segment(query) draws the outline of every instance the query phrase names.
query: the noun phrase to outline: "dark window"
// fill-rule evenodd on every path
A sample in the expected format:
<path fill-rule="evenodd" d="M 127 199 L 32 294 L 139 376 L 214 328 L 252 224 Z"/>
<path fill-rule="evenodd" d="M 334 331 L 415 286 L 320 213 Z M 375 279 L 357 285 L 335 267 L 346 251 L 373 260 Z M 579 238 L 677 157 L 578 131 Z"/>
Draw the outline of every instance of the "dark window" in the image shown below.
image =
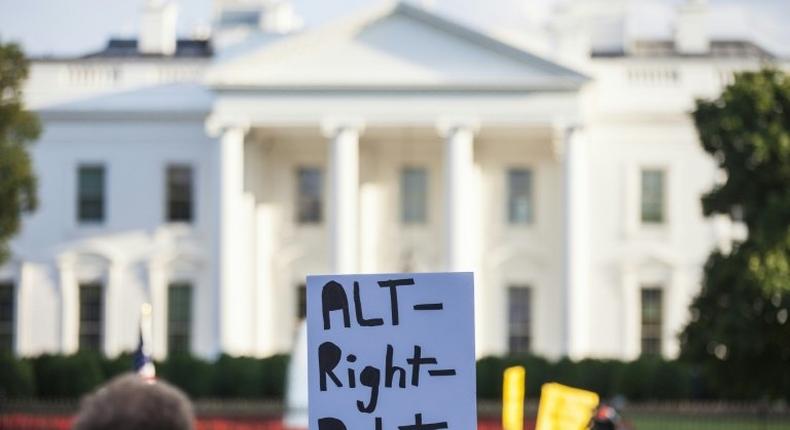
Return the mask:
<path fill-rule="evenodd" d="M 426 169 L 409 167 L 402 170 L 401 175 L 401 221 L 406 224 L 417 224 L 426 222 L 427 216 L 427 173 Z"/>
<path fill-rule="evenodd" d="M 644 169 L 641 173 L 641 219 L 643 223 L 659 224 L 664 222 L 665 216 L 664 212 L 665 184 L 665 174 L 663 170 L 655 169 Z"/>
<path fill-rule="evenodd" d="M 297 286 L 297 307 L 296 312 L 298 320 L 302 320 L 306 318 L 306 288 L 305 284 L 301 284 Z"/>
<path fill-rule="evenodd" d="M 534 217 L 533 198 L 533 189 L 532 171 L 528 169 L 509 169 L 507 175 L 507 191 L 508 219 L 511 224 L 527 224 L 532 222 Z"/>
<path fill-rule="evenodd" d="M 104 221 L 105 213 L 105 171 L 103 166 L 97 166 L 80 166 L 78 172 L 78 220 L 81 222 L 100 222 Z"/>
<path fill-rule="evenodd" d="M 79 285 L 79 350 L 101 351 L 103 332 L 103 286 L 98 283 L 89 283 Z"/>
<path fill-rule="evenodd" d="M 192 307 L 193 288 L 191 284 L 185 283 L 172 283 L 168 289 L 168 324 L 167 328 L 168 336 L 168 354 L 189 354 L 191 350 Z"/>
<path fill-rule="evenodd" d="M 14 284 L 5 282 L 0 284 L 0 353 L 12 353 L 14 349 L 14 329 L 15 315 Z"/>
<path fill-rule="evenodd" d="M 183 165 L 172 165 L 167 167 L 167 220 L 173 222 L 191 222 L 193 219 L 193 171 L 191 166 Z"/>
<path fill-rule="evenodd" d="M 516 355 L 529 353 L 531 349 L 531 317 L 532 313 L 531 302 L 531 289 L 527 287 L 517 286 L 508 288 L 508 338 L 509 352 Z"/>
<path fill-rule="evenodd" d="M 663 292 L 661 288 L 643 288 L 641 291 L 641 352 L 645 355 L 661 355 L 662 333 L 662 325 L 663 305 L 662 300 Z"/>
<path fill-rule="evenodd" d="M 297 172 L 298 187 L 297 206 L 297 221 L 300 223 L 320 223 L 322 220 L 323 204 L 323 190 L 322 171 L 318 168 L 299 168 Z"/>

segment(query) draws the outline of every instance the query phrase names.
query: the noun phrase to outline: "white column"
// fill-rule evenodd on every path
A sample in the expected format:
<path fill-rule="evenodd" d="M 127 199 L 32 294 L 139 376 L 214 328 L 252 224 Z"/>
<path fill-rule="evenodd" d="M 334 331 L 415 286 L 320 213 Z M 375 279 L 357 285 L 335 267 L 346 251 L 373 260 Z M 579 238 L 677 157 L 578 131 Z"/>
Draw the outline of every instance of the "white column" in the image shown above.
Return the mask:
<path fill-rule="evenodd" d="M 630 263 L 625 263 L 620 266 L 621 278 L 621 291 L 622 303 L 620 309 L 621 313 L 620 322 L 622 333 L 622 350 L 621 354 L 623 359 L 630 360 L 635 359 L 639 356 L 641 347 L 640 342 L 640 311 L 639 282 L 635 267 Z"/>
<path fill-rule="evenodd" d="M 152 308 L 152 313 L 151 317 L 152 321 L 151 348 L 154 358 L 162 360 L 166 357 L 167 347 L 167 280 L 163 263 L 157 259 L 153 259 L 148 262 L 147 274 L 148 280 L 148 292 L 147 302 L 151 304 Z"/>
<path fill-rule="evenodd" d="M 440 123 L 439 130 L 445 140 L 444 156 L 445 224 L 445 248 L 446 268 L 450 271 L 472 271 L 474 246 L 472 239 L 475 232 L 471 230 L 472 226 L 472 209 L 471 204 L 474 185 L 473 177 L 474 173 L 473 148 L 474 136 L 478 128 L 476 124 L 469 121 Z"/>
<path fill-rule="evenodd" d="M 469 271 L 474 272 L 478 262 L 475 257 L 479 255 L 479 231 L 476 215 L 479 203 L 476 198 L 477 189 L 476 172 L 474 167 L 474 136 L 480 127 L 476 122 L 468 120 L 444 120 L 439 122 L 438 129 L 444 140 L 444 205 L 445 228 L 444 236 L 445 246 L 445 266 L 448 271 Z M 475 277 L 474 305 L 475 317 L 476 357 L 488 348 L 485 335 L 488 325 L 488 303 L 477 273 Z"/>
<path fill-rule="evenodd" d="M 116 321 L 120 312 L 116 312 L 118 299 L 118 288 L 122 288 L 124 271 L 123 265 L 116 261 L 110 261 L 107 267 L 106 276 L 106 281 L 103 287 L 103 301 L 104 299 L 102 322 L 103 323 L 101 340 L 102 344 L 100 347 L 105 355 L 111 357 L 116 355 L 117 343 L 122 336 L 119 332 Z"/>
<path fill-rule="evenodd" d="M 72 256 L 65 256 L 58 259 L 59 286 L 60 298 L 60 352 L 64 354 L 70 354 L 76 352 L 78 348 L 78 328 L 79 324 L 78 319 L 78 288 L 76 276 L 74 269 L 74 262 Z"/>
<path fill-rule="evenodd" d="M 564 132 L 564 237 L 564 294 L 565 306 L 564 353 L 573 358 L 582 358 L 589 353 L 589 315 L 590 301 L 588 280 L 589 276 L 589 238 L 590 228 L 589 224 L 588 183 L 586 144 L 583 140 L 583 131 L 577 128 L 567 128 Z"/>
<path fill-rule="evenodd" d="M 330 232 L 330 248 L 331 268 L 334 273 L 353 273 L 358 271 L 359 252 L 358 222 L 359 206 L 359 135 L 363 127 L 360 121 L 348 121 L 344 122 L 328 122 L 323 125 L 324 134 L 330 139 L 329 150 L 330 173 L 331 177 Z"/>
<path fill-rule="evenodd" d="M 246 129 L 240 126 L 223 127 L 216 146 L 215 163 L 215 193 L 217 205 L 215 233 L 215 302 L 216 352 L 226 352 L 233 353 L 242 348 L 241 341 L 236 334 L 244 331 L 236 326 L 237 305 L 246 302 L 245 297 L 238 297 L 242 289 L 239 284 L 243 279 L 243 232 L 240 213 L 242 208 L 244 177 L 244 140 Z"/>
<path fill-rule="evenodd" d="M 256 210 L 256 260 L 255 267 L 256 273 L 255 314 L 255 355 L 266 356 L 276 353 L 276 339 L 278 324 L 276 316 L 279 298 L 275 286 L 274 267 L 276 226 L 280 224 L 276 222 L 277 209 L 272 203 L 259 204 Z"/>

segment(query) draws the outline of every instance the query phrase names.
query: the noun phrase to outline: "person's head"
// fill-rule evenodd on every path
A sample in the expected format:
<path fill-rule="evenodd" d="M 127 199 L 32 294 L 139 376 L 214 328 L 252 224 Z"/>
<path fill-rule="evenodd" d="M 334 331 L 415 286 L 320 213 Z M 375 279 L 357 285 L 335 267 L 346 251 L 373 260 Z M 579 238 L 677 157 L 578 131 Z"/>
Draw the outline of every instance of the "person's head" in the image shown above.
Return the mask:
<path fill-rule="evenodd" d="M 72 430 L 192 430 L 194 426 L 194 413 L 190 401 L 180 390 L 162 381 L 150 382 L 135 374 L 124 374 L 111 380 L 83 399 L 79 412 L 72 426 Z"/>

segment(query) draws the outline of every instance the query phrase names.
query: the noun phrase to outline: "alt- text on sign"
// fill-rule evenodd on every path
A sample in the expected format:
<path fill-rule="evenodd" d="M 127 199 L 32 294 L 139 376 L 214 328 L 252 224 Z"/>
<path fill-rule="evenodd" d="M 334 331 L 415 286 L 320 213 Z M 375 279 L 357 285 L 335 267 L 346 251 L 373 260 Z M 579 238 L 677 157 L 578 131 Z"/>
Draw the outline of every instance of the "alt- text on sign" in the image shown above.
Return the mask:
<path fill-rule="evenodd" d="M 307 278 L 309 417 L 311 430 L 438 430 L 443 429 L 474 430 L 476 426 L 473 273 L 420 273 L 416 274 L 396 274 L 313 276 Z"/>

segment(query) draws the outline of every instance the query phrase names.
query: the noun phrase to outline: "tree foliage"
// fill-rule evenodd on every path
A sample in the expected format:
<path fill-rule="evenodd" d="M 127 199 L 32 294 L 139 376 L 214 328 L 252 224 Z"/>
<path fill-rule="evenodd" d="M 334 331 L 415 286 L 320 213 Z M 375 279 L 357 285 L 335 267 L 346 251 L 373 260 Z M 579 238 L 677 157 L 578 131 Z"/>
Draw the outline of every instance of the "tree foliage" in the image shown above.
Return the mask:
<path fill-rule="evenodd" d="M 36 192 L 36 182 L 30 157 L 28 153 L 28 146 L 40 135 L 40 125 L 37 116 L 24 108 L 22 93 L 22 86 L 28 74 L 28 63 L 19 47 L 15 44 L 0 44 L 0 264 L 5 261 L 9 254 L 7 242 L 19 229 L 21 213 L 35 210 L 37 205 Z"/>
<path fill-rule="evenodd" d="M 703 197 L 704 214 L 737 214 L 747 226 L 749 247 L 740 252 L 749 251 L 748 266 L 763 286 L 774 291 L 779 289 L 790 290 L 790 165 L 790 76 L 772 68 L 760 71 L 740 74 L 718 99 L 711 101 L 699 101 L 693 115 L 704 150 L 712 154 L 727 176 L 726 180 Z"/>
<path fill-rule="evenodd" d="M 681 339 L 681 358 L 701 365 L 711 386 L 711 391 L 728 398 L 758 398 L 764 396 L 790 399 L 790 314 L 790 292 L 779 292 L 767 293 L 756 278 L 748 269 L 748 254 L 741 245 L 738 250 L 728 255 L 717 252 L 710 257 L 705 267 L 705 278 L 702 291 L 691 306 L 692 320 L 684 330 Z"/>
<path fill-rule="evenodd" d="M 739 74 L 732 85 L 728 86 L 720 97 L 712 101 L 698 101 L 693 117 L 704 149 L 713 156 L 727 178 L 702 198 L 704 214 L 731 214 L 741 219 L 748 229 L 748 237 L 727 254 L 716 251 L 710 257 L 704 269 L 703 288 L 691 305 L 692 319 L 681 335 L 681 354 L 683 358 L 700 364 L 717 386 L 714 390 L 728 397 L 749 397 L 762 396 L 790 398 L 790 256 L 790 77 L 777 70 L 768 69 L 757 72 Z"/>

